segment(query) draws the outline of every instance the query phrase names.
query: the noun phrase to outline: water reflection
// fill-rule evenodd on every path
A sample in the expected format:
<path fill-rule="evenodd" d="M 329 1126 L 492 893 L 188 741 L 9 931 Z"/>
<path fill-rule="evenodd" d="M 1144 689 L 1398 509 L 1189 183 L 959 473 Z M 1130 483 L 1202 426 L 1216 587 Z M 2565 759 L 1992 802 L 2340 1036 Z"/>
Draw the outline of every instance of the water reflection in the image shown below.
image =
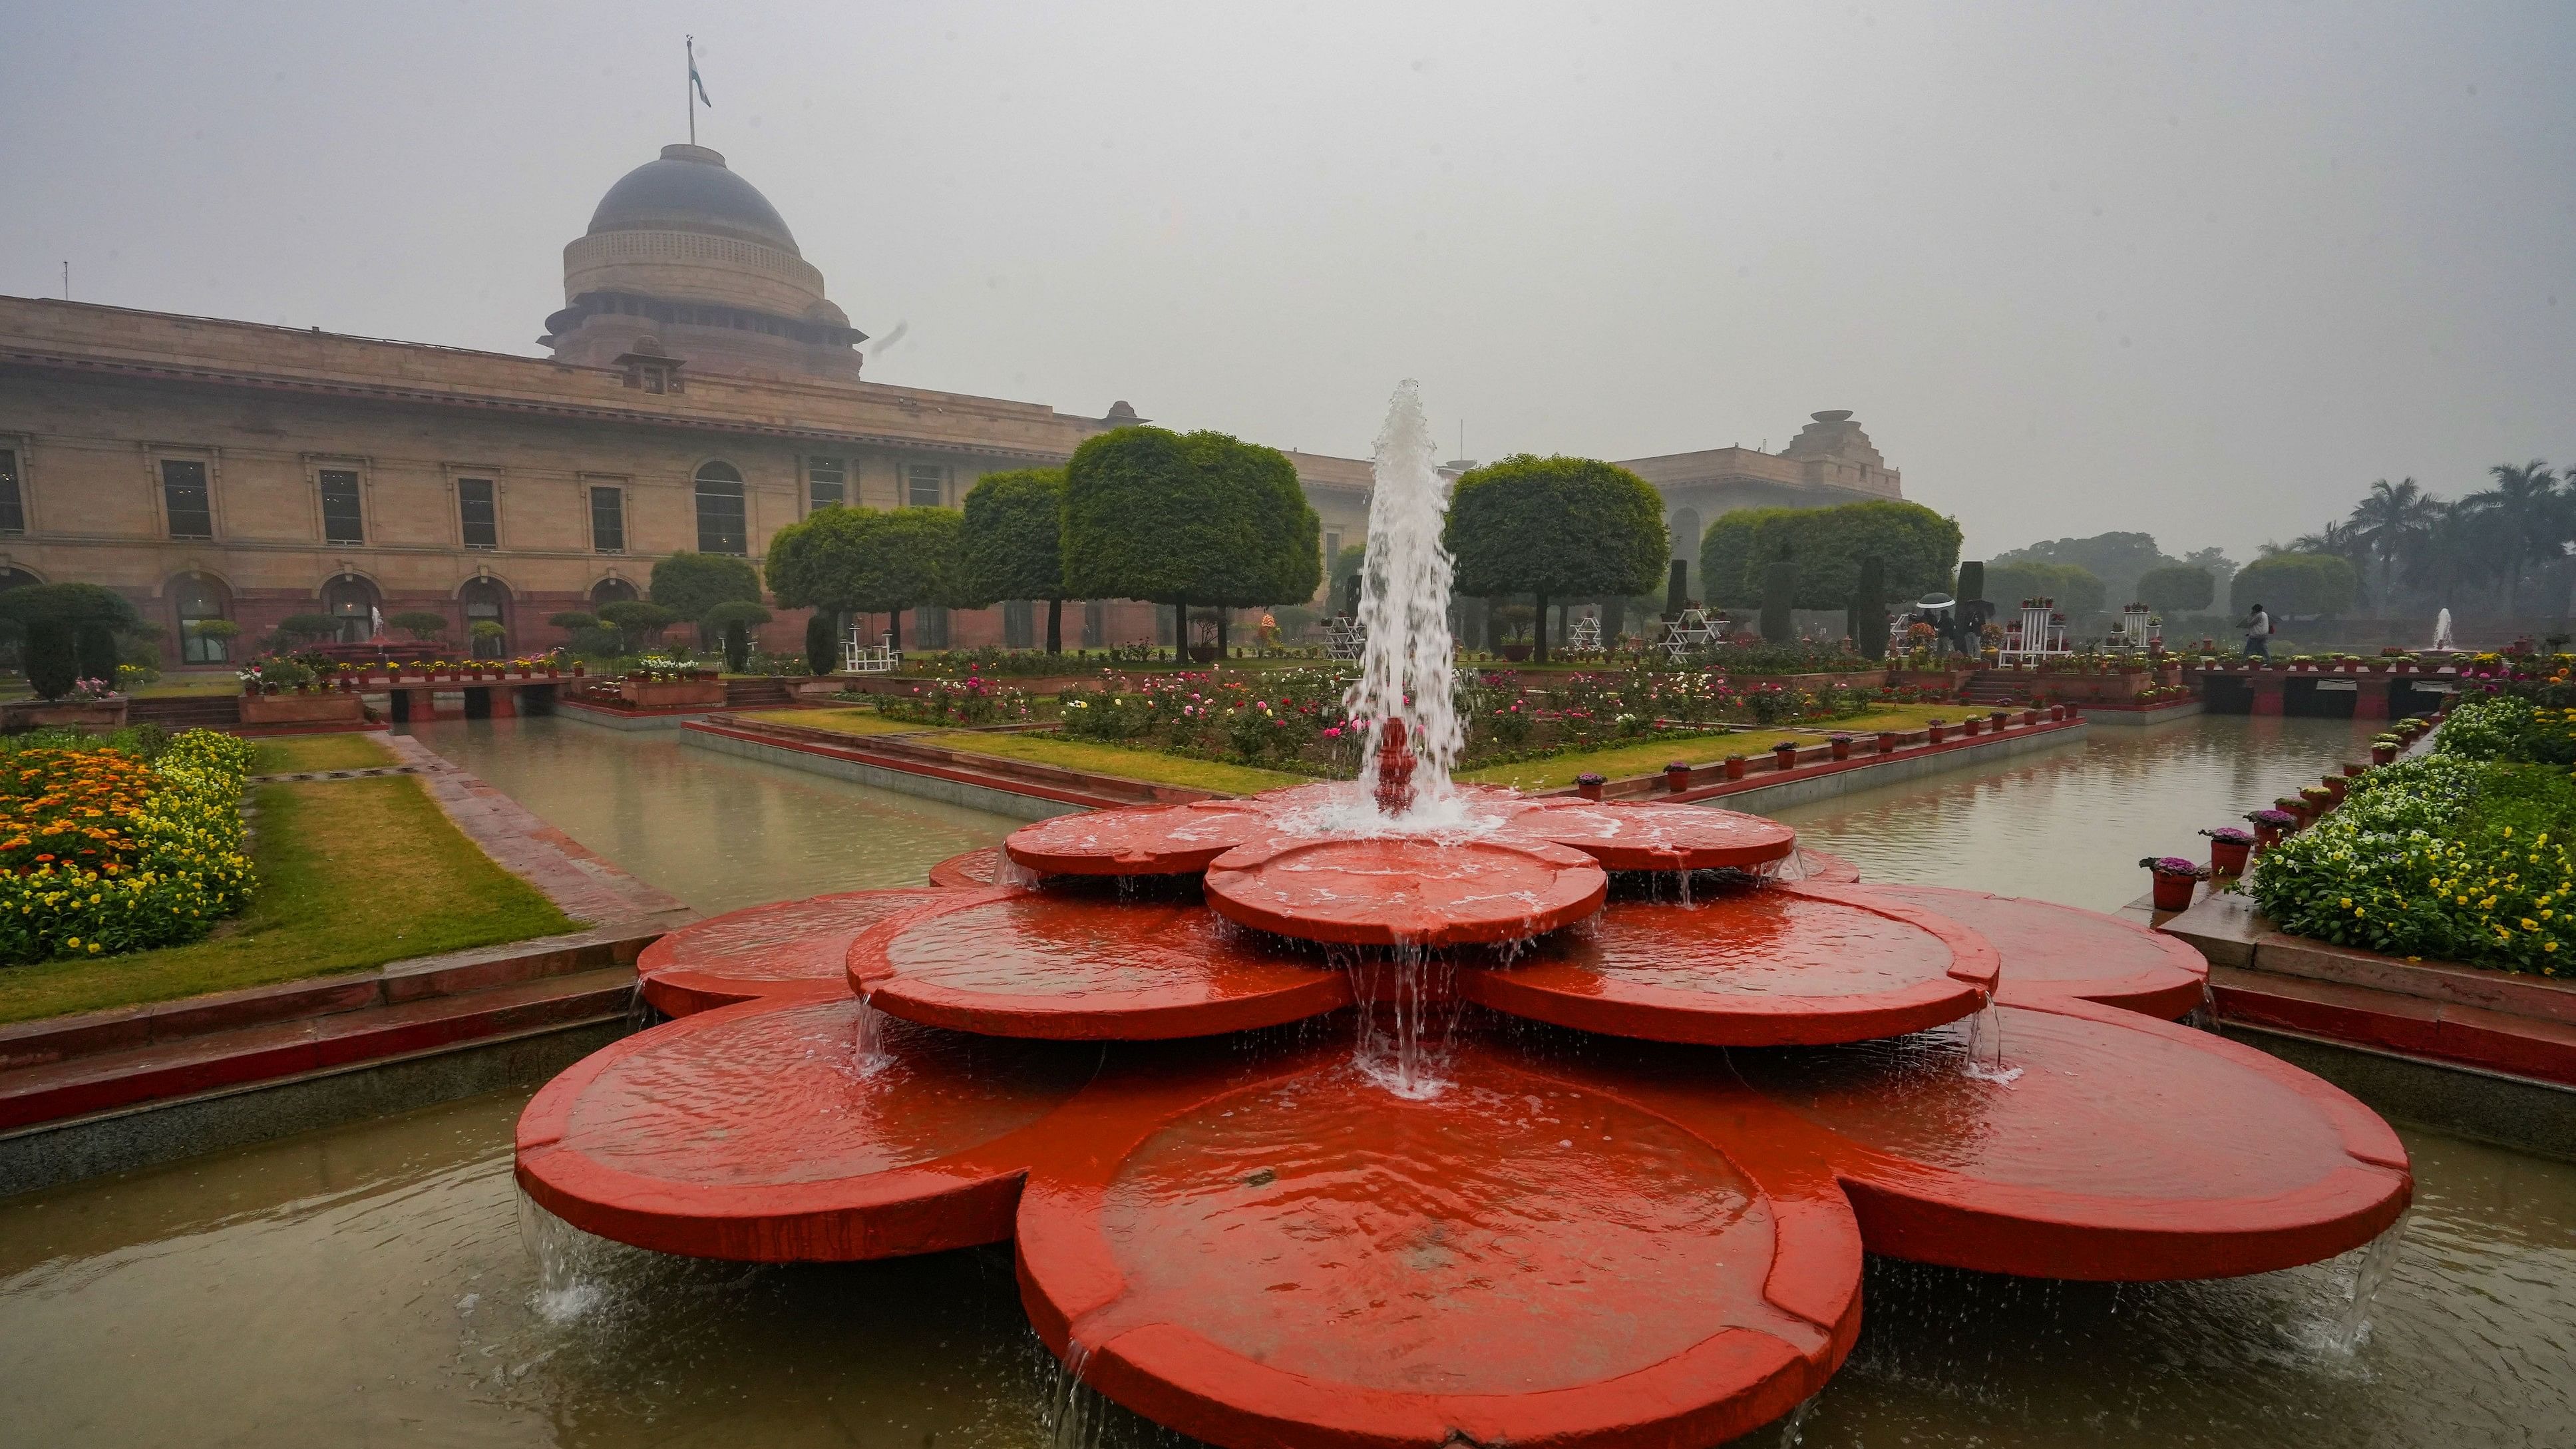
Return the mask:
<path fill-rule="evenodd" d="M 924 884 L 928 866 L 952 854 L 997 843 L 1018 823 L 1009 818 L 681 745 L 676 732 L 619 732 L 556 718 L 436 722 L 407 729 L 433 749 L 484 779 L 590 850 L 705 913 L 835 891 Z"/>
<path fill-rule="evenodd" d="M 1006 1249 L 869 1265 L 756 1268 L 661 1257 L 586 1238 L 554 1245 L 555 1282 L 523 1244 L 508 1142 L 523 1095 L 501 1094 L 21 1198 L 0 1207 L 0 1414 L 12 1442 L 56 1446 L 343 1445 L 395 1439 L 453 1445 L 1044 1446 L 1054 1366 L 1024 1326 Z M 2576 1168 L 2411 1130 L 2419 1203 L 2366 1340 L 2348 1352 L 2332 1342 L 2361 1255 L 2295 1271 L 2220 1282 L 2109 1286 L 2019 1280 L 1872 1261 L 1860 1348 L 1804 1424 L 1808 1449 L 1842 1446 L 2473 1446 L 2569 1443 L 2576 1402 Z M 1107 1444 L 1173 1441 L 1126 1415 L 1108 1415 Z"/>
<path fill-rule="evenodd" d="M 1898 880 L 2041 898 L 2093 909 L 2115 910 L 2145 893 L 2149 883 L 2135 862 L 2152 854 L 2206 858 L 2200 828 L 2243 824 L 2241 816 L 2367 755 L 2367 740 L 2378 726 L 2338 720 L 2206 715 L 2142 729 L 2095 725 L 2083 744 L 2024 757 L 1992 772 L 1958 772 L 1771 812 L 1798 828 L 1803 843 L 1854 860 L 1867 880 Z"/>

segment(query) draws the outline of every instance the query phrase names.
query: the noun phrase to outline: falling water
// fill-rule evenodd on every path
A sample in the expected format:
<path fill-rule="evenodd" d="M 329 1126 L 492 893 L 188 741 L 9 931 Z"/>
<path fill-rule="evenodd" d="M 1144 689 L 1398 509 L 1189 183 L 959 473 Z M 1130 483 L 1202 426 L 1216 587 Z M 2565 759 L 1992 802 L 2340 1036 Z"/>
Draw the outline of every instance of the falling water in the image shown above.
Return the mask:
<path fill-rule="evenodd" d="M 1451 799 L 1450 773 L 1465 744 L 1453 697 L 1454 646 L 1448 619 L 1454 564 L 1442 541 L 1447 499 L 1436 465 L 1436 452 L 1414 381 L 1406 380 L 1397 387 L 1375 449 L 1374 482 L 1358 621 L 1366 630 L 1359 677 L 1345 690 L 1344 710 L 1363 727 L 1365 745 L 1357 790 L 1363 801 L 1375 775 L 1382 721 L 1402 718 L 1417 762 L 1413 777 L 1415 803 L 1407 816 L 1428 818 Z"/>
<path fill-rule="evenodd" d="M 1802 1449 L 1805 1425 L 1815 1409 L 1819 1395 L 1811 1395 L 1802 1401 L 1781 1421 L 1782 1427 L 1780 1442 L 1781 1449 Z"/>
<path fill-rule="evenodd" d="M 581 1317 L 605 1298 L 607 1292 L 599 1277 L 596 1249 L 601 1241 L 563 1221 L 520 1190 L 516 1196 L 517 1221 L 523 1245 L 538 1267 L 537 1290 L 531 1303 L 541 1318 L 553 1324 Z"/>
<path fill-rule="evenodd" d="M 1970 1079 L 2008 1087 L 2023 1075 L 2023 1068 L 2006 1066 L 2001 1015 L 1992 998 L 1988 996 L 1970 1020 L 1962 1071 Z"/>
<path fill-rule="evenodd" d="M 1098 1449 L 1105 1425 L 1106 1401 L 1082 1379 L 1091 1355 L 1090 1347 L 1072 1340 L 1046 1395 L 1045 1421 L 1048 1432 L 1048 1449 Z"/>
<path fill-rule="evenodd" d="M 2434 638 L 2429 649 L 2445 651 L 2456 649 L 2450 611 L 2445 607 L 2438 611 L 2434 629 Z"/>
<path fill-rule="evenodd" d="M 2411 1215 L 2410 1209 L 2366 1247 L 2354 1279 L 2350 1300 L 2327 1335 L 2330 1346 L 2344 1353 L 2356 1352 L 2369 1338 L 2372 1315 L 2378 1295 L 2393 1274 Z"/>
<path fill-rule="evenodd" d="M 1447 953 L 1410 944 L 1360 952 L 1348 965 L 1357 999 L 1356 1063 L 1362 1073 L 1393 1096 L 1413 1102 L 1435 1098 L 1450 1085 L 1446 1074 L 1459 1007 L 1453 988 L 1454 964 Z"/>
<path fill-rule="evenodd" d="M 851 1042 L 851 1075 L 862 1080 L 875 1075 L 893 1062 L 893 1058 L 886 1046 L 884 1032 L 884 1015 L 872 1005 L 871 992 L 863 990 L 859 994 L 859 1006 Z"/>

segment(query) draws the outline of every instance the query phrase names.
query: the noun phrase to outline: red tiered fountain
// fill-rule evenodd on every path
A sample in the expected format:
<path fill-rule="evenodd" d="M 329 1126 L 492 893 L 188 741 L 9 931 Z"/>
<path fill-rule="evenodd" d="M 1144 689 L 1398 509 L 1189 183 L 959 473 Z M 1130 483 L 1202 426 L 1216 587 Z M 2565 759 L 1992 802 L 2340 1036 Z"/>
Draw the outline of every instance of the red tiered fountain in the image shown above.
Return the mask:
<path fill-rule="evenodd" d="M 644 998 L 676 1019 L 606 1047 L 541 1090 L 519 1124 L 517 1179 L 536 1202 L 581 1229 L 658 1251 L 753 1261 L 853 1260 L 1014 1241 L 1025 1307 L 1041 1336 L 1082 1382 L 1159 1423 L 1231 1449 L 1486 1444 L 1711 1445 L 1786 1414 L 1837 1370 L 1858 1334 L 1863 1252 L 1994 1272 L 2106 1281 L 2212 1277 L 2286 1268 L 2364 1245 L 2399 1217 L 2412 1184 L 2394 1132 L 2345 1093 L 2259 1052 L 2171 1021 L 2201 1002 L 2205 967 L 2190 950 L 2116 918 L 1967 892 L 1796 879 L 1795 833 L 1774 821 L 1699 806 L 1541 798 L 1447 783 L 1438 734 L 1382 708 L 1363 779 L 1233 800 L 1063 816 L 1017 830 L 994 860 L 947 862 L 934 889 L 859 893 L 735 912 L 666 936 L 641 961 Z"/>

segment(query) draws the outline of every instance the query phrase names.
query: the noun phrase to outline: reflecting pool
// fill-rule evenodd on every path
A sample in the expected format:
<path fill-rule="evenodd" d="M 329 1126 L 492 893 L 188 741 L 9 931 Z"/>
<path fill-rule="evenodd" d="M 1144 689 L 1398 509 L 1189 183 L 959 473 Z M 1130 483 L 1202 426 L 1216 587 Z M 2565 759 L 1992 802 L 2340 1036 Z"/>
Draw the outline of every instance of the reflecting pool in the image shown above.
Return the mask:
<path fill-rule="evenodd" d="M 2167 854 L 2207 859 L 2203 828 L 2244 824 L 2241 816 L 2368 755 L 2367 741 L 2380 727 L 2343 720 L 2204 715 L 2144 728 L 2092 725 L 2081 743 L 2020 756 L 1990 770 L 1963 770 L 1769 812 L 1798 828 L 1802 842 L 1853 859 L 1865 879 L 1900 880 L 2046 899 L 2097 910 L 2117 910 L 2150 888 L 2139 858 Z"/>
<path fill-rule="evenodd" d="M 704 913 L 836 891 L 924 884 L 929 866 L 955 853 L 998 843 L 1018 822 L 1010 818 L 682 745 L 677 731 L 621 732 L 552 716 L 441 722 L 403 727 L 438 753 L 484 779 L 590 850 Z"/>
<path fill-rule="evenodd" d="M 1044 1446 L 1054 1365 L 1024 1326 L 1006 1248 L 882 1264 L 759 1268 L 664 1258 L 580 1237 L 567 1273 L 541 1282 L 511 1175 L 510 1130 L 525 1094 L 504 1093 L 21 1198 L 0 1206 L 0 1417 L 10 1442 L 53 1446 L 344 1445 L 385 1442 L 479 1445 Z M 2225 1281 L 2117 1287 L 2016 1280 L 1872 1261 L 1860 1347 L 1804 1424 L 1807 1449 L 1847 1446 L 2522 1446 L 2576 1443 L 2576 1168 L 2411 1130 L 2420 1194 L 2398 1261 L 2357 1348 L 2335 1341 L 2359 1255 L 2293 1271 Z M 1170 1442 L 1161 1432 L 1112 1414 L 1107 1443 Z"/>

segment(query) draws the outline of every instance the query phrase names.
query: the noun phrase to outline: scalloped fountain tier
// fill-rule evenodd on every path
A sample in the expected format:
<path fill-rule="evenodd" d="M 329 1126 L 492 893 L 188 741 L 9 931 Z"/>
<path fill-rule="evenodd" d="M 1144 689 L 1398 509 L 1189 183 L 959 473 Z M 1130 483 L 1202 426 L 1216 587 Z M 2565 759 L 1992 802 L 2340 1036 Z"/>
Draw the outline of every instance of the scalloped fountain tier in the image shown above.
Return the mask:
<path fill-rule="evenodd" d="M 1375 726 L 1446 692 L 1445 575 L 1427 433 L 1407 392 L 1382 444 L 1371 544 L 1373 630 L 1409 618 L 1422 638 L 1376 636 L 1353 717 L 1370 722 L 1367 786 L 1325 783 L 1217 805 L 1115 811 L 1036 823 L 991 855 L 943 862 L 940 890 L 837 897 L 728 915 L 674 932 L 646 961 L 649 998 L 690 1014 L 607 1047 L 546 1086 L 521 1119 L 517 1177 L 536 1201 L 584 1230 L 659 1250 L 756 1261 L 860 1259 L 1013 1239 L 1030 1320 L 1081 1381 L 1164 1424 L 1230 1449 L 1444 1449 L 1458 1440 L 1598 1449 L 1692 1449 L 1755 1429 L 1814 1393 L 1851 1350 L 1864 1251 L 1985 1271 L 2091 1279 L 2162 1279 L 2262 1272 L 2359 1247 L 2398 1219 L 2412 1191 L 2405 1155 L 2387 1125 L 2341 1091 L 2251 1049 L 2159 1020 L 2197 1004 L 2206 971 L 2135 926 L 2056 906 L 1923 888 L 1852 886 L 1848 863 L 1799 851 L 1785 826 L 1690 805 L 1543 801 L 1445 783 L 1455 721 L 1436 708 L 1413 734 Z M 1326 1013 L 1347 1019 L 1348 1035 L 1254 1030 Z"/>

